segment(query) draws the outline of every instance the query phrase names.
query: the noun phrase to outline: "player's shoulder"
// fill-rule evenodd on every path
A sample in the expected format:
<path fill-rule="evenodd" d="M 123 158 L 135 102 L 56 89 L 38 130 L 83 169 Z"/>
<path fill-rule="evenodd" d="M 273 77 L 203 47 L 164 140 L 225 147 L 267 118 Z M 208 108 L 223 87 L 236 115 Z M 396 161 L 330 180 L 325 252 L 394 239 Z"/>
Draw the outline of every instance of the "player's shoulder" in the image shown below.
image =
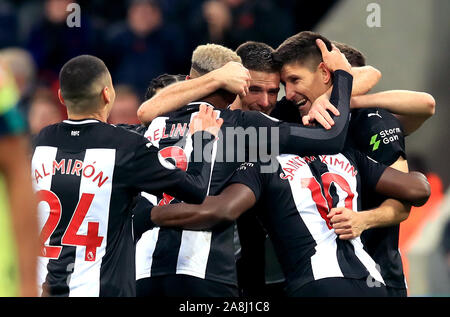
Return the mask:
<path fill-rule="evenodd" d="M 366 108 L 362 109 L 356 109 L 352 111 L 351 122 L 352 125 L 355 126 L 365 127 L 366 130 L 375 129 L 379 127 L 384 128 L 389 128 L 387 127 L 403 129 L 402 128 L 400 121 L 390 112 L 384 109 L 378 108 Z"/>
<path fill-rule="evenodd" d="M 140 144 L 144 142 L 149 142 L 144 136 L 146 129 L 145 127 L 116 125 L 106 124 L 102 127 L 108 135 L 114 136 L 114 142 L 119 145 L 128 146 Z"/>
<path fill-rule="evenodd" d="M 114 126 L 122 128 L 131 132 L 136 133 L 141 135 L 145 135 L 144 134 L 148 127 L 145 126 L 141 124 L 117 124 Z"/>
<path fill-rule="evenodd" d="M 63 124 L 63 122 L 57 122 L 59 123 L 52 124 L 45 127 L 40 130 L 38 134 L 34 136 L 34 139 L 36 143 L 40 142 L 41 141 L 45 141 L 50 139 L 54 139 L 58 137 L 58 130 L 60 130 Z"/>

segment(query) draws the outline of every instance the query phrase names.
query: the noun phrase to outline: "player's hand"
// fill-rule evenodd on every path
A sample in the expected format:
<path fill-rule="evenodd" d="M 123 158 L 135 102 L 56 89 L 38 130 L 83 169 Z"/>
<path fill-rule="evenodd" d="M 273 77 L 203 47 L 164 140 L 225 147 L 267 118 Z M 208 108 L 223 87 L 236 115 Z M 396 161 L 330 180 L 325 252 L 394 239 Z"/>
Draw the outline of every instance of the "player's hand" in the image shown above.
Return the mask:
<path fill-rule="evenodd" d="M 332 51 L 330 52 L 323 41 L 317 38 L 316 43 L 321 51 L 323 61 L 326 67 L 332 72 L 337 71 L 335 70 L 341 69 L 350 73 L 351 73 L 351 66 L 343 53 L 341 53 L 339 49 L 332 43 Z"/>
<path fill-rule="evenodd" d="M 226 90 L 241 97 L 245 97 L 248 93 L 250 84 L 251 77 L 249 71 L 241 63 L 235 62 L 229 62 L 218 69 L 211 72 L 214 79 L 218 81 L 221 87 Z"/>
<path fill-rule="evenodd" d="M 201 104 L 199 108 L 199 112 L 192 118 L 189 127 L 191 135 L 192 135 L 196 132 L 201 131 L 205 131 L 210 133 L 217 137 L 219 130 L 223 123 L 223 118 L 218 118 L 217 120 L 218 113 L 214 111 L 213 107 L 205 105 L 206 104 Z"/>
<path fill-rule="evenodd" d="M 363 214 L 343 207 L 339 207 L 331 209 L 327 216 L 336 234 L 343 240 L 349 240 L 360 236 L 365 229 L 365 225 L 364 221 Z"/>
<path fill-rule="evenodd" d="M 302 121 L 305 126 L 313 125 L 314 121 L 320 124 L 326 129 L 330 129 L 334 125 L 334 121 L 331 117 L 329 111 L 338 117 L 340 114 L 337 108 L 329 101 L 328 94 L 325 93 L 317 98 L 313 103 L 307 115 L 302 117 Z"/>

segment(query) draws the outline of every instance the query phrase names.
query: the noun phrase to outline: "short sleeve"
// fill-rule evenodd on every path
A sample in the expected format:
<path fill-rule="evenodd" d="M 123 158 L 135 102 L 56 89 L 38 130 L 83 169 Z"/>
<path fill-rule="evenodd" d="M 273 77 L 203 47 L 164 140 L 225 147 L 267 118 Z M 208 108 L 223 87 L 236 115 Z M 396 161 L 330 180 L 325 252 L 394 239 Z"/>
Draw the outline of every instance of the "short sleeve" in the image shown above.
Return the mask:
<path fill-rule="evenodd" d="M 350 144 L 357 149 L 377 161 L 387 165 L 393 164 L 400 156 L 406 158 L 404 132 L 400 122 L 396 117 L 384 109 L 372 108 L 366 109 L 358 109 L 352 112 L 352 117 L 350 125 L 349 137 L 352 139 Z"/>
<path fill-rule="evenodd" d="M 264 181 L 263 176 L 260 172 L 260 167 L 259 163 L 242 163 L 240 167 L 236 170 L 231 178 L 228 183 L 228 185 L 232 184 L 237 183 L 245 185 L 251 189 L 254 192 L 257 202 L 261 196 L 263 189 L 263 185 Z"/>

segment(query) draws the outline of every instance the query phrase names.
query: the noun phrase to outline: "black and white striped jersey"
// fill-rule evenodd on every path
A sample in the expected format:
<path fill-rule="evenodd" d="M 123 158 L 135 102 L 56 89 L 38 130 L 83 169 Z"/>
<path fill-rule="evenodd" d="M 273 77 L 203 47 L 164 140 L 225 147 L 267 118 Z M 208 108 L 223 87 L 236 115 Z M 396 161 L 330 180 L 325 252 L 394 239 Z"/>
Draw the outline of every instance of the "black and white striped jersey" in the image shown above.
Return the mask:
<path fill-rule="evenodd" d="M 254 192 L 256 199 L 266 207 L 260 211 L 259 217 L 269 234 L 286 278 L 288 294 L 311 281 L 332 277 L 340 277 L 360 279 L 371 276 L 377 281 L 384 282 L 374 261 L 364 249 L 359 237 L 348 241 L 338 239 L 326 216 L 331 208 L 344 206 L 353 210 L 360 210 L 362 190 L 373 190 L 386 166 L 370 160 L 358 152 L 349 150 L 342 154 L 301 157 L 294 155 L 280 155 L 278 159 L 280 163 L 279 169 L 273 173 L 261 173 L 261 164 L 243 163 L 229 182 L 245 184 Z"/>
<path fill-rule="evenodd" d="M 96 120 L 88 119 L 77 121 L 67 120 L 43 129 L 36 138 L 32 161 L 32 177 L 39 199 L 40 238 L 42 243 L 38 271 L 39 283 L 44 295 L 57 296 L 135 296 L 135 252 L 132 228 L 131 213 L 135 198 L 143 190 L 157 195 L 163 191 L 197 203 L 201 202 L 205 197 L 212 164 L 199 162 L 191 165 L 187 173 L 178 169 L 162 158 L 157 149 L 141 135 Z M 211 141 L 214 137 L 206 132 L 203 136 Z M 206 148 L 206 142 L 202 146 Z"/>
<path fill-rule="evenodd" d="M 216 110 L 218 115 L 224 120 L 218 140 L 213 151 L 214 161 L 210 184 L 209 195 L 217 195 L 241 163 L 251 158 L 257 161 L 268 154 L 274 155 L 283 151 L 302 154 L 317 153 L 325 153 L 341 150 L 348 129 L 349 100 L 353 78 L 345 71 L 336 71 L 335 82 L 330 100 L 341 111 L 341 116 L 335 118 L 335 125 L 332 130 L 326 131 L 320 128 L 309 128 L 283 122 L 256 111 L 224 110 Z M 234 246 L 234 224 L 209 231 L 194 231 L 170 228 L 154 228 L 143 233 L 136 245 L 136 280 L 146 277 L 177 274 L 184 274 L 229 284 L 237 285 Z M 145 135 L 163 152 L 166 147 L 167 152 L 180 168 L 185 168 L 189 165 L 186 159 L 189 147 L 183 139 L 191 114 L 198 110 L 200 102 L 194 102 L 164 117 L 159 117 L 152 121 Z M 174 203 L 179 201 L 167 195 L 162 198 L 152 200 L 154 204 Z M 275 170 L 279 164 L 274 156 Z M 241 141 L 246 146 L 239 146 Z M 248 139 L 242 140 L 242 135 Z"/>

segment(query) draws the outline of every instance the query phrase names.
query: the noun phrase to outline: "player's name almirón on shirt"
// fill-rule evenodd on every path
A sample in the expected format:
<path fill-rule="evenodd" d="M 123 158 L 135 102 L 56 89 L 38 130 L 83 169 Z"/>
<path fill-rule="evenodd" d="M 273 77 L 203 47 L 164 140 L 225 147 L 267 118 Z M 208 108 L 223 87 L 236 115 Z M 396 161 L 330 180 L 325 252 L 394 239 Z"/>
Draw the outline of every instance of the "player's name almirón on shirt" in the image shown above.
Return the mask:
<path fill-rule="evenodd" d="M 280 175 L 280 179 L 287 179 L 293 181 L 295 172 L 303 166 L 316 160 L 316 159 L 320 159 L 321 163 L 323 163 L 327 165 L 334 166 L 339 168 L 343 171 L 352 175 L 352 177 L 356 176 L 358 172 L 356 168 L 348 161 L 339 160 L 339 158 L 334 156 L 328 155 L 321 155 L 317 156 L 308 156 L 302 157 L 296 156 L 290 159 L 285 165 L 282 169 L 285 175 Z"/>
<path fill-rule="evenodd" d="M 55 175 L 58 173 L 61 175 L 71 175 L 82 176 L 86 178 L 92 178 L 92 182 L 98 182 L 97 184 L 99 188 L 108 180 L 108 176 L 104 177 L 103 171 L 96 170 L 95 165 L 95 161 L 94 163 L 83 166 L 83 161 L 79 160 L 65 159 L 61 159 L 58 163 L 55 159 L 51 164 L 51 168 L 44 163 L 42 163 L 39 169 L 37 168 L 33 171 L 36 184 L 39 184 L 39 180 L 44 178 L 48 176 Z"/>

